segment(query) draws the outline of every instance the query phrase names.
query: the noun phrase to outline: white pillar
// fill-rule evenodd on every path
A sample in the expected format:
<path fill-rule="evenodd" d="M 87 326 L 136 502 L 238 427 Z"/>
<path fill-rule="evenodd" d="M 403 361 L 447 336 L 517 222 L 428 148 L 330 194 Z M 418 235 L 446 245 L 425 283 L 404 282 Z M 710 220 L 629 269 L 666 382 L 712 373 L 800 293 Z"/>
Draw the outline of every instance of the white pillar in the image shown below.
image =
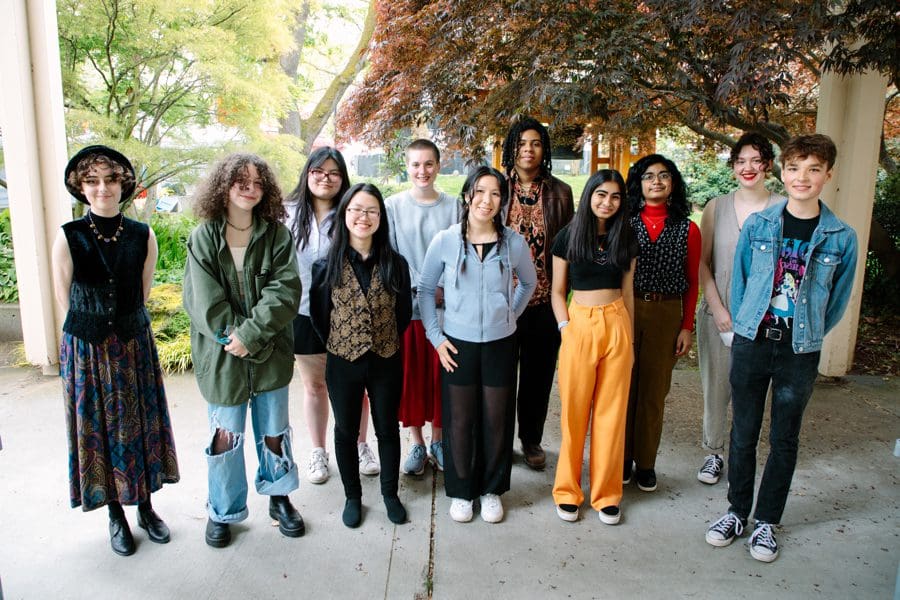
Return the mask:
<path fill-rule="evenodd" d="M 856 230 L 859 244 L 859 256 L 854 284 L 848 308 L 843 318 L 824 340 L 818 371 L 827 376 L 843 376 L 851 368 L 856 341 L 875 186 L 888 77 L 872 72 L 845 77 L 826 71 L 821 78 L 816 128 L 817 132 L 829 135 L 837 144 L 838 156 L 832 181 L 823 192 L 822 199 L 838 216 Z"/>
<path fill-rule="evenodd" d="M 46 374 L 55 374 L 58 360 L 58 342 L 63 316 L 56 305 L 52 288 L 50 261 L 53 240 L 60 225 L 72 218 L 70 200 L 62 182 L 67 152 L 64 119 L 56 8 L 54 0 L 3 0 L 4 14 L 0 21 L 0 39 L 4 40 L 0 57 L 0 86 L 3 90 L 0 105 L 0 125 L 3 129 L 5 158 L 23 333 L 27 361 L 43 366 Z"/>

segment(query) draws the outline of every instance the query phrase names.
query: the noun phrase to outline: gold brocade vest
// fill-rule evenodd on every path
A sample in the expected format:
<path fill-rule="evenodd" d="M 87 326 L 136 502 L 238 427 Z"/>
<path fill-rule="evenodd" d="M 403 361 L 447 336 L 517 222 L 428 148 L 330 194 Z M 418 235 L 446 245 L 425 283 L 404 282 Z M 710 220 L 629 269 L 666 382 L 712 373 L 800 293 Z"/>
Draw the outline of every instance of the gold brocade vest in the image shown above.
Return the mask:
<path fill-rule="evenodd" d="M 384 288 L 377 264 L 373 269 L 370 287 L 368 293 L 364 294 L 349 261 L 345 259 L 342 271 L 342 287 L 333 288 L 331 294 L 332 308 L 330 318 L 330 331 L 327 344 L 327 351 L 349 361 L 354 361 L 370 350 L 384 358 L 394 355 L 399 349 L 399 337 L 397 327 L 395 304 L 395 295 Z"/>

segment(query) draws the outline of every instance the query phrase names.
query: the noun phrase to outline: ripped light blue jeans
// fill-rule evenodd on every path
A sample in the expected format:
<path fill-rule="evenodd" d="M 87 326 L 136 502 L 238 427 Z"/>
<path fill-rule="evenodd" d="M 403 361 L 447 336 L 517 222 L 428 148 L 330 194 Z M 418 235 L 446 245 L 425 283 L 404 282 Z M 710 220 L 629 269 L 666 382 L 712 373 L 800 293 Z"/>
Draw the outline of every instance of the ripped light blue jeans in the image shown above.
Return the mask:
<path fill-rule="evenodd" d="M 287 386 L 278 389 L 253 395 L 248 402 L 237 406 L 208 405 L 208 415 L 210 430 L 210 442 L 205 452 L 208 466 L 208 514 L 211 520 L 221 523 L 234 523 L 242 521 L 248 517 L 247 500 L 248 487 L 244 456 L 244 434 L 248 405 L 251 412 L 251 420 L 259 465 L 255 479 L 256 492 L 265 495 L 287 495 L 299 487 L 298 469 L 292 457 L 291 436 L 288 413 L 289 399 Z M 213 441 L 217 428 L 231 433 L 233 442 L 230 449 L 220 454 L 212 454 Z M 282 455 L 278 456 L 266 446 L 265 439 L 267 437 L 282 437 L 281 447 Z"/>

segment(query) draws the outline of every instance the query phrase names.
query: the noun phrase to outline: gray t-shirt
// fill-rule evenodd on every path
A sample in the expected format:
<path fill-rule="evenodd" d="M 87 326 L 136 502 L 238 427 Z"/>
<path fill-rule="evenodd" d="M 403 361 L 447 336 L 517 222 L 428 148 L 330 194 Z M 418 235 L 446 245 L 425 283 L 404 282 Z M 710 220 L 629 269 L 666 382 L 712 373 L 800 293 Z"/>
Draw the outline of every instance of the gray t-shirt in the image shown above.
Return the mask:
<path fill-rule="evenodd" d="M 437 233 L 459 222 L 459 202 L 452 196 L 441 191 L 437 201 L 431 204 L 417 202 L 408 190 L 391 196 L 385 201 L 390 232 L 390 241 L 395 250 L 405 258 L 409 265 L 411 281 L 414 288 L 418 280 L 428 246 Z M 413 320 L 421 320 L 416 293 L 413 297 Z"/>

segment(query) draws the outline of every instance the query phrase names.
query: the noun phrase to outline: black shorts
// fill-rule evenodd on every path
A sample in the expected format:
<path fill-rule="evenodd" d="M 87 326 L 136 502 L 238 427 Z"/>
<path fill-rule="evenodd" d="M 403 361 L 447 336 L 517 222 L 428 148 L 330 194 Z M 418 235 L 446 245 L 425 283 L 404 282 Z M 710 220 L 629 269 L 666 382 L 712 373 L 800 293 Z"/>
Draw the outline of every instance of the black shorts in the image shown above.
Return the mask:
<path fill-rule="evenodd" d="M 322 354 L 326 352 L 326 347 L 313 328 L 310 317 L 298 314 L 293 321 L 294 344 L 293 349 L 295 355 L 307 355 Z"/>

